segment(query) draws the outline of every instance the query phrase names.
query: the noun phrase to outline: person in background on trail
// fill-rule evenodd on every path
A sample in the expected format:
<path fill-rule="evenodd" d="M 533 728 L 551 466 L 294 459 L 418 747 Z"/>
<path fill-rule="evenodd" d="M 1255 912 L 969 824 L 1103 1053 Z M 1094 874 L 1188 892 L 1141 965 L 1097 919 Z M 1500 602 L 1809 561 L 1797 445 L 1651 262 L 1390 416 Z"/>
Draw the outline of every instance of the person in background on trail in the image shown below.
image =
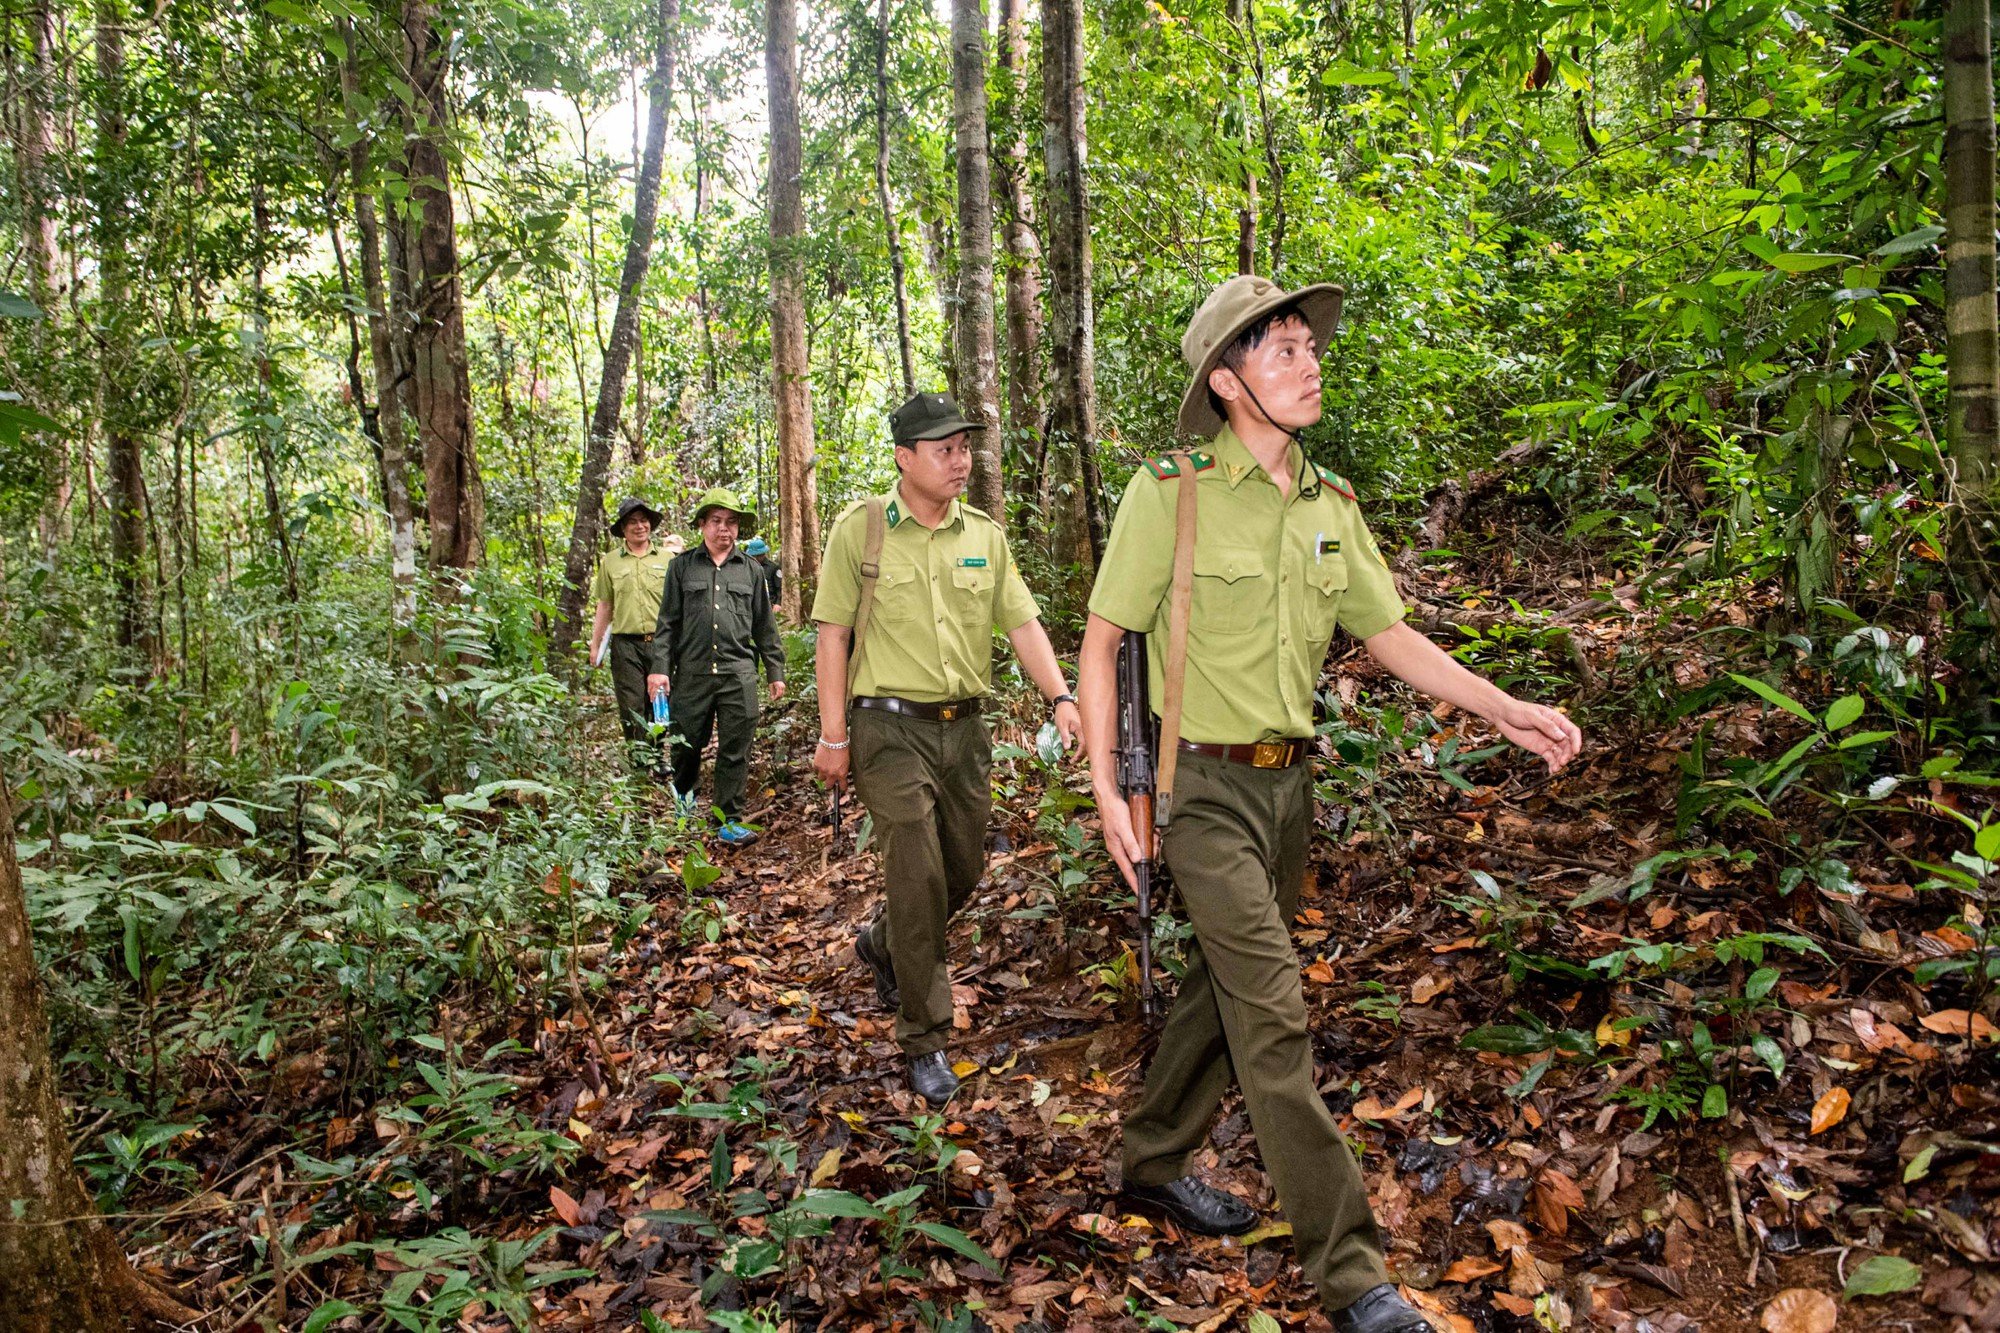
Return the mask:
<path fill-rule="evenodd" d="M 1026 673 L 1050 703 L 1065 748 L 1076 740 L 1080 719 L 1063 673 L 998 521 L 959 499 L 970 475 L 969 425 L 947 395 L 922 393 L 889 416 L 899 480 L 891 492 L 849 505 L 830 528 L 812 615 L 818 630 L 816 666 L 821 732 L 813 763 L 819 776 L 838 790 L 851 780 L 872 817 L 882 854 L 886 906 L 854 943 L 884 1006 L 896 1012 L 895 1035 L 907 1059 L 911 1087 L 933 1107 L 942 1107 L 959 1084 L 945 1049 L 954 1019 L 947 951 L 949 922 L 983 877 L 990 801 L 991 740 L 982 719 L 996 632 L 1005 634 Z"/>
<path fill-rule="evenodd" d="M 770 553 L 770 548 L 764 538 L 758 537 L 744 542 L 743 550 L 759 568 L 767 584 L 769 599 L 774 609 L 782 604 L 782 570 Z"/>
<path fill-rule="evenodd" d="M 1295 437 L 1322 415 L 1320 357 L 1340 315 L 1342 288 L 1318 284 L 1290 292 L 1263 278 L 1242 275 L 1221 285 L 1201 304 L 1181 342 L 1193 375 L 1178 416 L 1184 434 L 1213 437 L 1206 450 L 1150 458 L 1127 486 L 1095 581 L 1078 669 L 1085 742 L 1106 843 L 1127 881 L 1155 830 L 1135 827 L 1115 776 L 1117 652 L 1126 632 L 1148 634 L 1151 706 L 1161 721 L 1159 803 L 1168 813 L 1162 848 L 1195 933 L 1189 963 L 1135 1108 L 1124 1119 L 1122 1192 L 1203 1234 L 1240 1234 L 1258 1220 L 1250 1207 L 1188 1173 L 1231 1078 L 1240 1084 L 1253 1131 L 1301 1261 L 1339 1333 L 1420 1333 L 1430 1327 L 1391 1284 L 1357 1160 L 1318 1092 L 1297 957 L 1288 932 L 1307 868 L 1315 689 L 1335 628 L 1343 629 L 1399 679 L 1490 721 L 1505 737 L 1561 769 L 1581 748 L 1579 729 L 1555 710 L 1517 699 L 1468 671 L 1403 621 L 1405 609 L 1347 482 L 1309 461 Z M 1176 570 L 1183 488 L 1193 487 L 1191 566 Z M 1175 604 L 1188 606 L 1179 671 L 1169 629 Z"/>
<path fill-rule="evenodd" d="M 593 664 L 607 657 L 605 639 L 610 638 L 608 655 L 622 733 L 636 769 L 643 775 L 665 779 L 660 739 L 652 733 L 648 677 L 655 623 L 668 566 L 676 551 L 652 540 L 664 516 L 637 498 L 628 498 L 619 506 L 610 528 L 622 544 L 600 559 L 591 588 L 596 605 L 588 659 Z"/>
<path fill-rule="evenodd" d="M 785 696 L 784 654 L 765 580 L 737 541 L 755 530 L 756 518 L 732 490 L 716 486 L 701 495 L 694 516 L 701 543 L 674 559 L 666 572 L 653 638 L 648 688 L 672 690 L 672 781 L 683 812 L 691 810 L 700 776 L 702 755 L 713 730 L 717 735 L 713 801 L 722 823 L 717 835 L 728 846 L 742 846 L 757 836 L 739 820 L 746 787 L 748 758 L 760 710 L 756 665 L 762 660 L 772 701 Z"/>

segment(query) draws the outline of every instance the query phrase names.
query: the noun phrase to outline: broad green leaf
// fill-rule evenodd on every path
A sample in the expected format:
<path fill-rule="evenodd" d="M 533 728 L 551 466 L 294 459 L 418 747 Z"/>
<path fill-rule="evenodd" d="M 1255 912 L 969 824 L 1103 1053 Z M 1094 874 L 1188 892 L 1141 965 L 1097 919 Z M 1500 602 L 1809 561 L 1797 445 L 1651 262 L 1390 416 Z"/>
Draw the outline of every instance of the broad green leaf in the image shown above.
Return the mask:
<path fill-rule="evenodd" d="M 1282 1333 L 1281 1327 L 1272 1316 L 1260 1310 L 1253 1313 L 1248 1322 L 1248 1333 Z"/>
<path fill-rule="evenodd" d="M 996 1272 L 1000 1271 L 1001 1265 L 996 1258 L 965 1233 L 942 1223 L 925 1221 L 916 1223 L 913 1229 Z"/>
<path fill-rule="evenodd" d="M 1902 234 L 1870 252 L 1874 256 L 1891 256 L 1911 253 L 1931 246 L 1944 236 L 1944 226 L 1932 224 L 1924 226 Z"/>
<path fill-rule="evenodd" d="M 1974 851 L 1983 861 L 2000 861 L 2000 823 L 1986 824 L 1976 832 L 1974 838 Z"/>
<path fill-rule="evenodd" d="M 1860 694 L 1850 694 L 1837 699 L 1827 710 L 1825 716 L 1825 726 L 1830 731 L 1838 731 L 1850 725 L 1859 718 L 1865 709 L 1865 701 Z"/>
<path fill-rule="evenodd" d="M 1789 712 L 1816 728 L 1820 725 L 1817 717 L 1797 700 L 1763 681 L 1730 671 L 1730 678 L 1768 702 Z"/>
<path fill-rule="evenodd" d="M 1759 1033 L 1752 1037 L 1749 1043 L 1754 1054 L 1770 1068 L 1775 1076 L 1782 1078 L 1785 1070 L 1786 1062 L 1782 1049 L 1774 1039 L 1767 1034 Z"/>
<path fill-rule="evenodd" d="M 1701 1105 L 1701 1113 L 1704 1118 L 1717 1119 L 1725 1117 L 1728 1113 L 1728 1096 L 1725 1086 L 1718 1084 L 1711 1084 L 1706 1088 Z"/>
<path fill-rule="evenodd" d="M 220 802 L 211 802 L 209 806 L 210 810 L 248 835 L 255 836 L 257 832 L 257 825 L 248 813 L 234 806 Z"/>
<path fill-rule="evenodd" d="M 1395 83 L 1398 77 L 1393 71 L 1365 70 L 1349 65 L 1335 65 L 1327 68 L 1321 75 L 1321 81 L 1324 86 L 1377 86 Z"/>
<path fill-rule="evenodd" d="M 1851 1300 L 1860 1296 L 1886 1295 L 1913 1289 L 1922 1283 L 1922 1271 L 1916 1264 L 1895 1255 L 1876 1255 L 1858 1266 L 1850 1275 L 1843 1293 L 1843 1299 Z"/>
<path fill-rule="evenodd" d="M 302 1327 L 302 1333 L 324 1333 L 335 1321 L 350 1316 L 362 1315 L 363 1309 L 344 1300 L 336 1299 L 320 1305 L 308 1317 Z"/>
<path fill-rule="evenodd" d="M 1936 1143 L 1928 1143 L 1911 1159 L 1902 1173 L 1902 1181 L 1906 1184 L 1920 1180 L 1926 1176 L 1938 1149 Z"/>
<path fill-rule="evenodd" d="M 881 1219 L 888 1216 L 882 1209 L 853 1193 L 841 1190 L 812 1189 L 790 1206 L 790 1210 L 813 1216 Z"/>
<path fill-rule="evenodd" d="M 1848 262 L 1852 257 L 1840 254 L 1818 253 L 1787 253 L 1778 255 L 1770 261 L 1774 267 L 1785 273 L 1804 274 Z"/>
<path fill-rule="evenodd" d="M 0 289 L 0 317 L 33 320 L 43 319 L 45 316 L 41 308 L 29 298 L 17 292 L 7 289 Z"/>

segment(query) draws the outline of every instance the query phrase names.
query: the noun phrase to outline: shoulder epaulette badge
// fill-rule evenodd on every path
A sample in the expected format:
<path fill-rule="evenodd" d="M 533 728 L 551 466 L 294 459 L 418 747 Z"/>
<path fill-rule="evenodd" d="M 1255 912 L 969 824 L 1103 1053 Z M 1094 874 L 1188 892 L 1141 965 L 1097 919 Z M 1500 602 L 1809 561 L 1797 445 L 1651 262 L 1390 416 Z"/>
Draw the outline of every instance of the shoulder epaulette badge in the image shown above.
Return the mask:
<path fill-rule="evenodd" d="M 1145 466 L 1156 479 L 1163 480 L 1177 477 L 1179 473 L 1179 460 L 1173 455 L 1160 455 L 1145 459 Z M 1193 464 L 1193 471 L 1197 474 L 1210 470 L 1216 465 L 1213 455 L 1201 452 L 1191 452 L 1190 457 Z"/>
<path fill-rule="evenodd" d="M 1314 465 L 1321 480 L 1339 494 L 1352 501 L 1357 498 L 1351 484 L 1345 479 L 1324 466 Z"/>

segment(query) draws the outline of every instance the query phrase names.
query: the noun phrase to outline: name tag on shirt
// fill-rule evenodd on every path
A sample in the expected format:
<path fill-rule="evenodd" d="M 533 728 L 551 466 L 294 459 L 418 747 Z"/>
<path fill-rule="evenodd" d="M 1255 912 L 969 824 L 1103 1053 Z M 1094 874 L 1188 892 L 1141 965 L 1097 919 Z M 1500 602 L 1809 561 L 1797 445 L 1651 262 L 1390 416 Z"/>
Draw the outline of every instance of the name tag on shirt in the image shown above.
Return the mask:
<path fill-rule="evenodd" d="M 988 566 L 988 559 L 984 557 L 962 557 L 957 560 L 957 566 L 965 568 L 983 568 Z"/>
<path fill-rule="evenodd" d="M 1317 554 L 1322 556 L 1326 554 L 1340 553 L 1341 547 L 1341 541 L 1337 538 L 1321 538 L 1317 545 Z"/>

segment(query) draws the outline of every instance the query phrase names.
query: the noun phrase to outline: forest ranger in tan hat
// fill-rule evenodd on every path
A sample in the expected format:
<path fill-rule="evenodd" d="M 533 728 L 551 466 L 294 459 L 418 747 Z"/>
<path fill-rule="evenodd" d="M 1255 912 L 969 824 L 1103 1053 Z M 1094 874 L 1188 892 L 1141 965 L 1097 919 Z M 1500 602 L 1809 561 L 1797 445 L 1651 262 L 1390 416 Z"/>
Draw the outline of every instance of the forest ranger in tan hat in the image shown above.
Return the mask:
<path fill-rule="evenodd" d="M 1319 1094 L 1298 960 L 1288 929 L 1309 874 L 1315 693 L 1335 629 L 1343 629 L 1398 678 L 1481 717 L 1558 769 L 1578 752 L 1580 732 L 1556 711 L 1515 699 L 1464 668 L 1404 622 L 1404 607 L 1347 482 L 1309 459 L 1295 437 L 1322 415 L 1319 357 L 1340 316 L 1342 289 L 1322 284 L 1291 290 L 1249 275 L 1226 281 L 1199 308 L 1181 345 L 1193 375 L 1178 416 L 1183 431 L 1214 437 L 1206 449 L 1151 458 L 1131 477 L 1098 571 L 1079 661 L 1078 690 L 1094 791 L 1106 842 L 1127 879 L 1157 838 L 1197 940 L 1136 1106 L 1124 1119 L 1124 1196 L 1207 1234 L 1237 1234 L 1257 1224 L 1254 1209 L 1193 1175 L 1190 1164 L 1231 1081 L 1239 1082 L 1255 1136 L 1300 1259 L 1338 1333 L 1421 1333 L 1429 1326 L 1390 1283 L 1364 1183 L 1353 1154 Z M 1161 732 L 1156 808 L 1166 819 L 1137 828 L 1116 776 L 1117 659 L 1127 632 L 1149 636 L 1150 698 Z"/>

